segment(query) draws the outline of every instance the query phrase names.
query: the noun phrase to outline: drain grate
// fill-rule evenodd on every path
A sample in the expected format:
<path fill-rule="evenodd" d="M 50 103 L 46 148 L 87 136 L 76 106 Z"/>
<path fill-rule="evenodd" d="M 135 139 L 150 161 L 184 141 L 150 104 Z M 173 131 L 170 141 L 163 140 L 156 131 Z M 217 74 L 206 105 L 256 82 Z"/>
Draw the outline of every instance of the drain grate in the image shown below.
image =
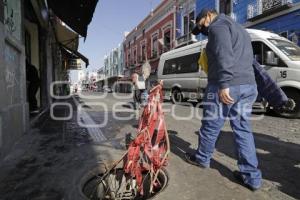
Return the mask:
<path fill-rule="evenodd" d="M 109 173 L 104 179 L 103 174 L 105 173 L 100 173 L 97 175 L 90 177 L 84 184 L 82 190 L 83 194 L 90 200 L 144 200 L 153 198 L 166 188 L 168 183 L 168 175 L 165 169 L 159 171 L 157 184 L 152 193 L 149 193 L 150 189 L 150 174 L 143 174 L 143 191 L 144 189 L 143 195 L 139 194 L 137 187 L 136 180 L 133 178 L 125 174 L 122 168 L 116 168 Z"/>

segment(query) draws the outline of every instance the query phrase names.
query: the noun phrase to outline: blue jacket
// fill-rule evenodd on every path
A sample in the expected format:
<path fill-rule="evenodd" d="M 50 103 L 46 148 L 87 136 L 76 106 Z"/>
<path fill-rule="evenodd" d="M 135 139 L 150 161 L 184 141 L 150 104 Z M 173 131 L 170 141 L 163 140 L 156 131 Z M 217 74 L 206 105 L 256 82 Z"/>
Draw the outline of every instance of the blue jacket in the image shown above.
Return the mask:
<path fill-rule="evenodd" d="M 276 82 L 271 78 L 263 67 L 261 67 L 259 63 L 255 60 L 253 62 L 253 68 L 255 73 L 255 77 L 257 85 L 258 92 L 260 97 L 264 98 L 269 104 L 277 108 L 281 107 L 282 106 L 288 101 L 288 97 L 286 95 L 281 89 L 281 88 L 277 86 Z"/>
<path fill-rule="evenodd" d="M 209 69 L 208 70 L 208 83 L 217 84 L 221 89 L 236 85 L 255 84 L 255 78 L 253 69 L 252 65 L 253 61 L 253 52 L 251 43 L 251 39 L 247 31 L 239 24 L 233 21 L 230 17 L 221 14 L 216 17 L 210 25 L 208 31 L 208 43 L 206 47 L 206 53 L 207 53 Z"/>

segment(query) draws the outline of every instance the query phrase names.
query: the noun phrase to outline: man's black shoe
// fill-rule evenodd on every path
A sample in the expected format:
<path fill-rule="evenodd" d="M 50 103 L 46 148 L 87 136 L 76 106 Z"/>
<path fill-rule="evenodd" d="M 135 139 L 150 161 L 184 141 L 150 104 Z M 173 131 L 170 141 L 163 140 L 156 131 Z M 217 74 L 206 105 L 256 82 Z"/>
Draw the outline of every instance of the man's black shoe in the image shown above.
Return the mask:
<path fill-rule="evenodd" d="M 204 169 L 209 168 L 209 167 L 203 165 L 198 162 L 197 161 L 195 155 L 190 153 L 185 153 L 185 160 L 189 163 L 193 165 L 197 166 Z"/>
<path fill-rule="evenodd" d="M 254 192 L 255 191 L 256 191 L 260 188 L 256 188 L 249 185 L 245 183 L 241 172 L 237 171 L 235 171 L 234 170 L 233 175 L 235 178 L 240 184 Z"/>

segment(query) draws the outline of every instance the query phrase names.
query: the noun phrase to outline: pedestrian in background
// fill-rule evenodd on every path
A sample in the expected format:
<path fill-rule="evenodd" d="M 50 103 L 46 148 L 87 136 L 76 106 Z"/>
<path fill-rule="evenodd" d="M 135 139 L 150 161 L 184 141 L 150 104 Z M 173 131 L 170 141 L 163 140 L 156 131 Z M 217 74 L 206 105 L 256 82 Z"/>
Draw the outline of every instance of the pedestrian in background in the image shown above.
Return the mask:
<path fill-rule="evenodd" d="M 208 61 L 208 83 L 203 101 L 203 115 L 202 126 L 199 131 L 199 142 L 197 150 L 194 154 L 187 153 L 186 158 L 187 162 L 205 168 L 210 167 L 210 163 L 217 139 L 226 119 L 229 118 L 231 127 L 234 133 L 235 142 L 235 146 L 237 154 L 239 171 L 234 172 L 235 177 L 252 190 L 260 189 L 262 177 L 261 172 L 258 168 L 258 163 L 250 119 L 252 110 L 252 106 L 257 97 L 257 88 L 253 69 L 252 65 L 253 61 L 253 53 L 250 36 L 242 26 L 235 22 L 229 17 L 222 14 L 219 15 L 215 10 L 203 9 L 196 18 L 196 26 L 192 33 L 196 35 L 201 33 L 209 37 L 206 49 Z"/>
<path fill-rule="evenodd" d="M 29 106 L 30 113 L 37 113 L 38 111 L 38 105 L 36 97 L 36 94 L 40 86 L 40 79 L 38 73 L 38 71 L 34 65 L 32 65 L 26 58 L 26 75 L 27 87 L 27 91 Z"/>
<path fill-rule="evenodd" d="M 143 103 L 142 100 L 142 94 L 145 92 L 146 88 L 145 80 L 144 80 L 143 76 L 142 76 L 137 73 L 133 73 L 132 75 L 133 91 L 134 109 L 136 109 Z"/>

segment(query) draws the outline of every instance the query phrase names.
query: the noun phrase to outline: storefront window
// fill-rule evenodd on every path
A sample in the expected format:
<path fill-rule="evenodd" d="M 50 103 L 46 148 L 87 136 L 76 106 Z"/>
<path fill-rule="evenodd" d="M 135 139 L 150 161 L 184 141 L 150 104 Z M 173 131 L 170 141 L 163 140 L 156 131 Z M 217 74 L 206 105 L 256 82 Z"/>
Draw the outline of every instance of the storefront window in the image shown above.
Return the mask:
<path fill-rule="evenodd" d="M 6 29 L 10 34 L 16 38 L 16 39 L 21 40 L 21 1 L 19 0 L 3 0 L 4 10 L 4 24 Z"/>

